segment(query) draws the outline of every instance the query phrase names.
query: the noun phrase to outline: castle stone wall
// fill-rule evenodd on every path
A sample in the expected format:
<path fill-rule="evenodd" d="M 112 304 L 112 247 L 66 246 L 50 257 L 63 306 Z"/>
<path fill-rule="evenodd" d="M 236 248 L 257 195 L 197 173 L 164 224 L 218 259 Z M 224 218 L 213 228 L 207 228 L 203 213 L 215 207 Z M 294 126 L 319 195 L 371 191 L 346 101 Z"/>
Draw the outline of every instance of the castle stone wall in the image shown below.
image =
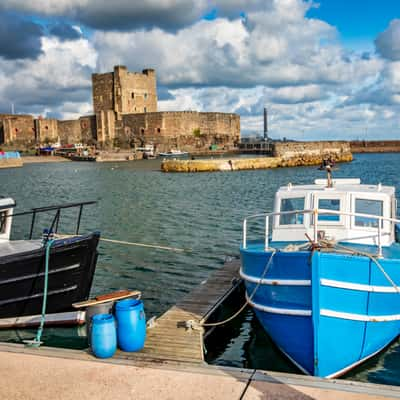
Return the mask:
<path fill-rule="evenodd" d="M 239 139 L 240 133 L 240 117 L 235 114 L 188 112 L 156 112 L 158 113 L 134 114 L 124 115 L 122 119 L 124 128 L 124 132 L 119 134 L 118 137 L 123 137 L 122 143 L 134 142 L 137 145 L 142 146 L 149 143 L 156 145 L 158 151 L 167 151 L 174 147 L 182 150 L 193 151 L 204 149 L 216 144 L 225 149 L 231 149 Z"/>
<path fill-rule="evenodd" d="M 92 74 L 92 87 L 93 107 L 95 114 L 103 110 L 114 110 L 114 101 L 113 97 L 114 85 L 114 76 L 113 71 L 109 73 L 99 74 Z"/>
<path fill-rule="evenodd" d="M 44 143 L 53 143 L 59 141 L 58 125 L 58 121 L 54 119 L 36 119 L 35 122 L 36 137 L 39 142 Z"/>
<path fill-rule="evenodd" d="M 79 142 L 82 142 L 88 144 L 96 143 L 97 139 L 97 138 L 96 116 L 92 115 L 90 116 L 79 117 L 80 127 L 80 138 Z"/>
<path fill-rule="evenodd" d="M 79 143 L 82 141 L 81 126 L 79 120 L 65 120 L 63 121 L 58 121 L 59 132 L 60 136 L 60 141 L 62 145 L 69 144 Z"/>
<path fill-rule="evenodd" d="M 9 145 L 9 144 L 17 146 L 34 145 L 36 140 L 35 127 L 33 116 L 29 115 L 1 114 L 0 115 L 0 121 L 2 133 L 3 143 Z"/>

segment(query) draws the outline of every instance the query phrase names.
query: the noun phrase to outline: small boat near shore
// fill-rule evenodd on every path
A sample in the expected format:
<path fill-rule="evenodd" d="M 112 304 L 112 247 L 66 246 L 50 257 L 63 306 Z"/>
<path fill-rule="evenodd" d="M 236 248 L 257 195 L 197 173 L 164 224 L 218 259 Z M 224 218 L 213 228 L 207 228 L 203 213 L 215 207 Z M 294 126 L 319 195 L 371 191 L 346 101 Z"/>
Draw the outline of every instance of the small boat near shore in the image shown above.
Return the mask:
<path fill-rule="evenodd" d="M 289 185 L 279 188 L 275 196 L 274 212 L 254 215 L 245 219 L 243 225 L 243 242 L 240 250 L 242 259 L 241 276 L 245 282 L 247 299 L 263 327 L 283 353 L 300 369 L 307 374 L 322 377 L 336 377 L 346 372 L 379 352 L 396 339 L 400 331 L 400 250 L 398 225 L 400 221 L 396 217 L 395 188 L 390 186 L 361 184 L 359 179 L 332 179 L 328 168 L 328 179 L 317 179 L 313 185 Z M 260 223 L 263 234 L 260 241 Z"/>
<path fill-rule="evenodd" d="M 47 296 L 45 323 L 54 325 L 67 324 L 79 324 L 85 322 L 85 313 L 73 308 L 71 304 L 88 299 L 96 266 L 98 254 L 97 250 L 100 234 L 96 232 L 80 235 L 79 231 L 83 207 L 96 202 L 75 203 L 48 207 L 36 208 L 26 212 L 13 213 L 16 204 L 12 198 L 0 198 L 0 328 L 8 328 L 37 326 L 40 322 L 44 296 Z M 57 231 L 60 220 L 61 211 L 67 208 L 77 208 L 79 212 L 76 227 L 75 234 L 64 237 L 51 234 Z M 23 215 L 32 215 L 29 240 L 10 240 L 10 235 L 13 218 Z M 33 239 L 34 226 L 38 214 L 50 212 L 55 215 L 42 239 Z M 48 289 L 44 289 L 47 274 L 48 282 Z M 46 261 L 46 249 L 50 246 L 48 256 Z M 48 262 L 48 274 L 44 266 Z"/>
<path fill-rule="evenodd" d="M 164 157 L 185 157 L 189 155 L 189 153 L 185 151 L 183 151 L 176 149 L 171 149 L 170 151 L 166 152 L 161 152 L 160 151 L 159 156 Z"/>

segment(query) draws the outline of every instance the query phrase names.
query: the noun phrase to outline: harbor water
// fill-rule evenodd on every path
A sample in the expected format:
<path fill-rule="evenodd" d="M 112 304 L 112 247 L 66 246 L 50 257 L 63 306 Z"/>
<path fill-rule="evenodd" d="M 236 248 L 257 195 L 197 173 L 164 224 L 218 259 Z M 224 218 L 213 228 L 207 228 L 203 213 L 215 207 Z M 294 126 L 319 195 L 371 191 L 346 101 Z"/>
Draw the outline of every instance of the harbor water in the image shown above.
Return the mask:
<path fill-rule="evenodd" d="M 17 203 L 16 212 L 36 207 L 71 202 L 97 200 L 97 205 L 84 208 L 81 231 L 99 230 L 105 238 L 180 248 L 186 251 L 178 252 L 100 242 L 100 253 L 91 295 L 102 294 L 120 289 L 136 289 L 142 291 L 147 317 L 163 313 L 223 264 L 227 257 L 238 256 L 242 230 L 242 219 L 248 215 L 271 210 L 274 194 L 278 187 L 291 182 L 295 184 L 312 183 L 314 179 L 324 177 L 315 167 L 304 167 L 232 172 L 179 174 L 167 174 L 160 172 L 160 163 L 157 159 L 122 163 L 68 163 L 26 164 L 21 168 L 0 170 L 1 195 L 13 197 Z M 215 364 L 293 372 L 298 372 L 276 349 L 258 323 L 251 310 L 246 310 L 239 318 L 219 331 L 220 341 L 208 346 L 207 360 Z M 362 182 L 394 185 L 399 196 L 400 180 L 398 169 L 400 153 L 356 154 L 352 163 L 339 165 L 334 177 L 360 177 Z M 396 341 L 387 350 L 343 377 L 355 380 L 400 385 L 400 342 Z M 43 339 L 46 345 L 83 348 L 87 345 L 84 328 L 45 328 Z M 0 330 L 0 341 L 18 341 L 35 336 L 34 330 Z M 29 217 L 15 217 L 12 239 L 28 238 L 30 224 Z M 59 230 L 68 233 L 74 232 L 71 221 L 77 221 L 71 211 L 65 210 L 62 215 Z M 39 237 L 49 218 L 37 219 L 35 235 Z"/>

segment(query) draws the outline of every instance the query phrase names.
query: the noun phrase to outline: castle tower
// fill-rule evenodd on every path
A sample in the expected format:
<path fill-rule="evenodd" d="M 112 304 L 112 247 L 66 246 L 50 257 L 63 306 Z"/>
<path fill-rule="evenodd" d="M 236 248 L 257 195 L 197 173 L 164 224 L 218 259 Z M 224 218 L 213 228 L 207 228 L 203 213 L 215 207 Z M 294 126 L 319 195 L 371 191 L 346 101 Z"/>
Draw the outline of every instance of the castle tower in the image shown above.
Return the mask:
<path fill-rule="evenodd" d="M 115 66 L 113 72 L 101 74 L 92 74 L 92 88 L 94 112 L 97 114 L 103 111 L 114 111 L 117 115 L 117 120 L 119 114 L 134 114 L 152 112 L 157 112 L 157 99 L 156 74 L 153 69 L 145 69 L 141 73 L 129 72 L 125 66 Z"/>

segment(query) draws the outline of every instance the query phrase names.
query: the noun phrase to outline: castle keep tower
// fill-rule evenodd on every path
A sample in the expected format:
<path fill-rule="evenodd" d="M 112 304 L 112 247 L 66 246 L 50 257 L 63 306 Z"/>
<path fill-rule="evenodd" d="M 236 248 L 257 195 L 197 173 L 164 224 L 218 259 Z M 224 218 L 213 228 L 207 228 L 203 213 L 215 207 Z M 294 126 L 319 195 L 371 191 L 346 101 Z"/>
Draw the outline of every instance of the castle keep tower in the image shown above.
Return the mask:
<path fill-rule="evenodd" d="M 92 88 L 94 112 L 97 114 L 102 111 L 113 111 L 117 114 L 134 114 L 152 112 L 157 112 L 157 100 L 156 75 L 154 69 L 145 69 L 141 73 L 129 72 L 125 66 L 115 66 L 113 72 L 101 74 L 92 74 Z"/>

